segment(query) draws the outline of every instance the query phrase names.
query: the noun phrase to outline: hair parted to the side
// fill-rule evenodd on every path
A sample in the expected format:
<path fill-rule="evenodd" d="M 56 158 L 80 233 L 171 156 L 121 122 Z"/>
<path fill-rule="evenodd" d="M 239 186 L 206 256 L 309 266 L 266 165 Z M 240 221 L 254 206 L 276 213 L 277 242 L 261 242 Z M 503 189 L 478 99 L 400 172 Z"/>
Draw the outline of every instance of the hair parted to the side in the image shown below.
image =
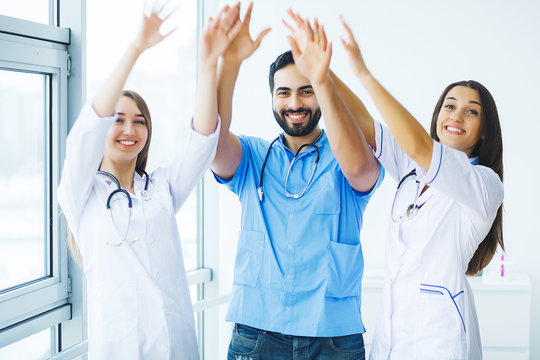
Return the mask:
<path fill-rule="evenodd" d="M 144 100 L 137 92 L 130 90 L 124 90 L 121 95 L 133 99 L 144 118 L 148 133 L 147 140 L 143 148 L 138 155 L 136 162 L 135 170 L 142 176 L 142 171 L 146 169 L 152 132 L 152 123 L 149 108 Z M 82 268 L 83 266 L 83 259 L 72 232 L 68 226 L 68 246 L 73 259 Z"/>
<path fill-rule="evenodd" d="M 437 129 L 437 120 L 446 96 L 450 90 L 456 86 L 464 86 L 476 90 L 480 96 L 482 109 L 482 132 L 483 136 L 479 139 L 477 144 L 471 155 L 473 157 L 478 157 L 479 164 L 490 168 L 498 175 L 503 182 L 503 149 L 501 128 L 497 108 L 495 102 L 490 92 L 483 85 L 476 81 L 472 80 L 456 82 L 448 85 L 441 95 L 434 109 L 431 125 L 430 134 L 433 139 L 439 141 L 436 131 Z M 479 272 L 489 264 L 497 249 L 498 244 L 504 252 L 503 234 L 502 229 L 502 204 L 501 204 L 491 228 L 484 240 L 482 241 L 469 262 L 466 274 L 473 275 Z"/>
<path fill-rule="evenodd" d="M 135 169 L 142 177 L 142 173 L 146 168 L 147 161 L 148 159 L 149 147 L 151 142 L 152 130 L 152 124 L 150 112 L 148 107 L 146 103 L 142 97 L 136 92 L 131 90 L 124 90 L 122 95 L 131 99 L 135 102 L 142 115 L 143 115 L 148 132 L 148 136 L 145 145 L 138 155 L 136 163 Z"/>
<path fill-rule="evenodd" d="M 270 65 L 269 74 L 269 80 L 270 92 L 273 93 L 274 87 L 274 73 L 281 69 L 288 65 L 296 63 L 294 61 L 294 60 L 291 49 L 279 55 L 274 62 Z"/>

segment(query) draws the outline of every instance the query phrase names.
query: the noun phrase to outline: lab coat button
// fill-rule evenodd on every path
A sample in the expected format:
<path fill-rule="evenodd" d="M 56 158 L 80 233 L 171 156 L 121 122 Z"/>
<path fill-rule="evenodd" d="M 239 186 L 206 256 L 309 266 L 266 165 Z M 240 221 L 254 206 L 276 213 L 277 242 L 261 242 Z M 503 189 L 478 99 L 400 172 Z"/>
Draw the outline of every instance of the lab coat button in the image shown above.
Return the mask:
<path fill-rule="evenodd" d="M 294 218 L 294 214 L 290 213 L 292 214 L 289 215 L 292 220 Z"/>
<path fill-rule="evenodd" d="M 288 244 L 287 248 L 290 250 L 293 248 L 292 244 Z"/>

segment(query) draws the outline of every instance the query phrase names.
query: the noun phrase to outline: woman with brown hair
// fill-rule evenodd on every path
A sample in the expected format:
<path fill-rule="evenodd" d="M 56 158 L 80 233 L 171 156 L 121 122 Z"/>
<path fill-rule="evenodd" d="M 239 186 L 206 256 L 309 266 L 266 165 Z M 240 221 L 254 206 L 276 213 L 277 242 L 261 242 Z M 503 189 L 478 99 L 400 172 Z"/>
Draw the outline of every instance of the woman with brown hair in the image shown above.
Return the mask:
<path fill-rule="evenodd" d="M 185 152 L 178 155 L 169 166 L 147 173 L 145 171 L 152 130 L 150 114 L 144 100 L 134 91 L 121 91 L 133 66 L 142 53 L 168 36 L 160 34 L 159 30 L 168 17 L 164 12 L 165 3 L 160 9 L 154 8 L 149 16 L 144 16 L 139 32 L 114 70 L 89 104 L 85 106 L 67 138 L 66 153 L 62 177 L 58 191 L 58 200 L 72 232 L 76 251 L 80 253 L 88 287 L 89 357 L 100 359 L 199 359 L 193 314 L 175 217 L 176 213 L 209 166 L 215 155 L 220 126 L 217 111 L 217 61 L 239 29 L 238 8 L 225 7 L 199 36 L 198 85 L 194 111 Z"/>
<path fill-rule="evenodd" d="M 368 92 L 386 123 L 387 127 L 373 120 L 359 99 L 341 83 L 340 89 L 372 148 L 375 156 L 398 185 L 392 208 L 390 231 L 386 248 L 386 268 L 384 294 L 370 355 L 370 359 L 482 359 L 482 350 L 473 294 L 466 277 L 479 272 L 490 262 L 499 244 L 504 251 L 502 235 L 503 167 L 502 160 L 502 136 L 496 105 L 489 91 L 482 84 L 471 80 L 452 83 L 443 92 L 435 107 L 431 124 L 431 134 L 427 133 L 418 122 L 368 71 L 353 35 L 346 23 L 342 20 L 349 40 L 342 40 L 353 70 Z"/>

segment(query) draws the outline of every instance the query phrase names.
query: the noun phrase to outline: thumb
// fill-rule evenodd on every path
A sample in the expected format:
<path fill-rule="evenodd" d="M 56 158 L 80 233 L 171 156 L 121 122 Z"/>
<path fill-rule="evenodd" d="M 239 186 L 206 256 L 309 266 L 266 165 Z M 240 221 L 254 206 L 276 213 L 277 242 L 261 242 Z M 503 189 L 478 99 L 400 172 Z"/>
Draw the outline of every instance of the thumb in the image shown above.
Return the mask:
<path fill-rule="evenodd" d="M 289 44 L 290 44 L 293 57 L 295 59 L 302 55 L 297 44 L 296 40 L 290 35 L 287 36 L 287 37 Z"/>

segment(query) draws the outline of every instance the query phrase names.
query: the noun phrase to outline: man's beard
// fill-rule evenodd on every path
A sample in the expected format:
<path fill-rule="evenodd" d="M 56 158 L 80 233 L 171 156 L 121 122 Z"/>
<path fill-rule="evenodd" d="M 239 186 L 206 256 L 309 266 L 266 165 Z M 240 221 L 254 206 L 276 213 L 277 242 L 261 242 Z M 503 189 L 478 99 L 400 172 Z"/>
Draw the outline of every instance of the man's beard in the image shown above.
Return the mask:
<path fill-rule="evenodd" d="M 287 109 L 281 111 L 281 114 L 278 114 L 274 109 L 273 112 L 274 116 L 277 122 L 286 134 L 296 137 L 305 136 L 311 133 L 317 126 L 321 116 L 320 108 L 317 108 L 313 114 L 312 110 L 309 108 L 300 108 L 296 110 Z M 309 117 L 306 125 L 306 122 L 289 124 L 284 116 L 289 113 L 307 113 Z"/>

